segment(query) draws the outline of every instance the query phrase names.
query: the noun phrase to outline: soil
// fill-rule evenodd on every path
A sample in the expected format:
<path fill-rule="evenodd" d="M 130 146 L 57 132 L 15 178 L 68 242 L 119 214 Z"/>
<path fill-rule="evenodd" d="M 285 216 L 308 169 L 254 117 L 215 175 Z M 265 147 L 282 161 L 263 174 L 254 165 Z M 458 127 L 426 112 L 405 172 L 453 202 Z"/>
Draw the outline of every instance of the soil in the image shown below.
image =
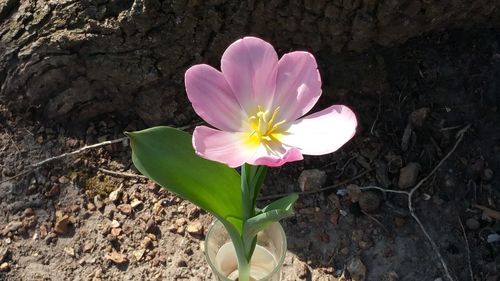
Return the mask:
<path fill-rule="evenodd" d="M 282 222 L 288 238 L 289 251 L 283 269 L 283 280 L 447 280 L 439 259 L 410 213 L 405 195 L 368 190 L 359 191 L 357 187 L 376 186 L 389 189 L 408 191 L 419 180 L 427 176 L 455 145 L 457 132 L 470 124 L 461 143 L 413 197 L 415 211 L 438 248 L 454 279 L 494 281 L 500 276 L 500 242 L 487 241 L 500 232 L 500 112 L 500 84 L 497 78 L 500 74 L 499 36 L 496 30 L 478 29 L 435 33 L 413 39 L 401 46 L 389 48 L 375 48 L 363 53 L 342 53 L 319 62 L 324 80 L 324 95 L 314 111 L 333 103 L 347 104 L 357 113 L 360 123 L 358 133 L 350 143 L 334 154 L 312 157 L 271 170 L 263 189 L 263 196 L 300 192 L 298 178 L 303 170 L 318 169 L 326 173 L 325 191 L 314 192 L 315 186 L 306 187 L 313 192 L 300 195 L 293 217 Z M 210 215 L 143 178 L 137 176 L 130 159 L 130 148 L 124 143 L 109 145 L 49 163 L 14 179 L 9 178 L 30 168 L 30 164 L 90 144 L 123 137 L 122 131 L 145 128 L 143 121 L 106 115 L 86 124 L 41 122 L 31 115 L 9 112 L 3 100 L 0 105 L 0 166 L 2 178 L 0 189 L 0 280 L 210 280 L 212 276 L 203 255 L 204 234 L 212 220 Z M 200 121 L 193 118 L 188 125 Z M 485 212 L 477 205 L 489 208 Z"/>

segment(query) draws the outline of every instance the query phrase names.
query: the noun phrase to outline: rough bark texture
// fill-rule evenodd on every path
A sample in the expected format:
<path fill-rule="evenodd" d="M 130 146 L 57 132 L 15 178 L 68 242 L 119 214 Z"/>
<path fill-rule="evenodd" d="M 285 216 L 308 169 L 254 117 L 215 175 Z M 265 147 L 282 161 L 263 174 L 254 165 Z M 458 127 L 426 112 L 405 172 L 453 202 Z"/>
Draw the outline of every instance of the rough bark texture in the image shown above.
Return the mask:
<path fill-rule="evenodd" d="M 192 112 L 186 109 L 187 101 L 182 89 L 184 71 L 194 63 L 206 62 L 217 66 L 220 56 L 227 45 L 234 40 L 248 34 L 260 36 L 268 40 L 282 53 L 292 49 L 308 49 L 318 54 L 319 58 L 347 50 L 363 50 L 375 44 L 392 45 L 428 31 L 482 24 L 495 27 L 499 24 L 500 0 L 457 0 L 443 1 L 421 0 L 307 0 L 303 1 L 281 0 L 268 1 L 258 0 L 249 1 L 201 0 L 180 1 L 172 0 L 88 0 L 53 1 L 40 0 L 0 0 L 0 97 L 12 109 L 18 111 L 34 110 L 48 118 L 81 120 L 91 118 L 107 112 L 136 113 L 149 124 L 164 122 L 181 123 L 192 116 Z"/>

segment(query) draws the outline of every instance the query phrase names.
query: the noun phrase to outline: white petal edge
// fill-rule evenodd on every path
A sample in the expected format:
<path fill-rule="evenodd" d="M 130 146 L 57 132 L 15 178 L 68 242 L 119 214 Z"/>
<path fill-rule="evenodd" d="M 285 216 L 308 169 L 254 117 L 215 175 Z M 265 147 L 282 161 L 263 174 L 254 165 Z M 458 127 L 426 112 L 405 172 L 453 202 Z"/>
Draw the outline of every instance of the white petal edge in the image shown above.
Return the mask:
<path fill-rule="evenodd" d="M 335 105 L 315 113 L 297 120 L 291 124 L 286 133 L 279 139 L 286 145 L 298 148 L 302 154 L 309 155 L 321 155 L 330 153 L 336 151 L 352 138 L 356 132 L 357 120 L 353 111 L 347 107 L 342 105 Z"/>

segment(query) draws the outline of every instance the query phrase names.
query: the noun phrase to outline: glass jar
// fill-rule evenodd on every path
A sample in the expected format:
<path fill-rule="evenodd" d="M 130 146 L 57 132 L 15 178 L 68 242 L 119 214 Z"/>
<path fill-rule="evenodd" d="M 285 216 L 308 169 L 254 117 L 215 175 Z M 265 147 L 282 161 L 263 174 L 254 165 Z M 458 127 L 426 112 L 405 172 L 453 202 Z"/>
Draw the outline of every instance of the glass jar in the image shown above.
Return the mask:
<path fill-rule="evenodd" d="M 271 224 L 257 235 L 257 243 L 250 264 L 250 271 L 251 281 L 281 281 L 281 270 L 287 250 L 286 237 L 283 229 L 280 224 L 276 222 Z M 228 234 L 222 223 L 216 220 L 210 226 L 205 239 L 205 255 L 208 263 L 212 269 L 214 281 L 233 281 L 238 280 L 238 266 L 236 254 L 234 247 Z"/>

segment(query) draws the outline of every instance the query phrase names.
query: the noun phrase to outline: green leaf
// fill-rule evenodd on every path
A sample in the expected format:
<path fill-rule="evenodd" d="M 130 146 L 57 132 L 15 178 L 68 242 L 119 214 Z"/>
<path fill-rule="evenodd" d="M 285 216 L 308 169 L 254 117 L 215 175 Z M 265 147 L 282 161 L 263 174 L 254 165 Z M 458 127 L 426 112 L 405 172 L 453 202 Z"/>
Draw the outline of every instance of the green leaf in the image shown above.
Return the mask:
<path fill-rule="evenodd" d="M 267 212 L 273 210 L 279 209 L 286 210 L 291 210 L 293 205 L 298 198 L 299 198 L 297 194 L 296 193 L 292 193 L 275 201 L 271 203 L 262 209 L 261 212 Z"/>
<path fill-rule="evenodd" d="M 237 171 L 223 164 L 204 159 L 196 155 L 192 143 L 192 138 L 190 134 L 171 127 L 162 126 L 135 132 L 127 133 L 132 149 L 132 159 L 135 166 L 140 172 L 165 188 L 175 193 L 211 213 L 219 219 L 229 221 L 241 234 L 242 228 L 242 202 L 240 186 L 240 176 Z"/>
<path fill-rule="evenodd" d="M 244 244 L 250 245 L 258 232 L 266 228 L 270 224 L 278 221 L 282 219 L 293 215 L 293 204 L 298 198 L 297 194 L 292 193 L 273 202 L 261 210 L 260 213 L 244 222 L 244 226 L 243 237 Z"/>

